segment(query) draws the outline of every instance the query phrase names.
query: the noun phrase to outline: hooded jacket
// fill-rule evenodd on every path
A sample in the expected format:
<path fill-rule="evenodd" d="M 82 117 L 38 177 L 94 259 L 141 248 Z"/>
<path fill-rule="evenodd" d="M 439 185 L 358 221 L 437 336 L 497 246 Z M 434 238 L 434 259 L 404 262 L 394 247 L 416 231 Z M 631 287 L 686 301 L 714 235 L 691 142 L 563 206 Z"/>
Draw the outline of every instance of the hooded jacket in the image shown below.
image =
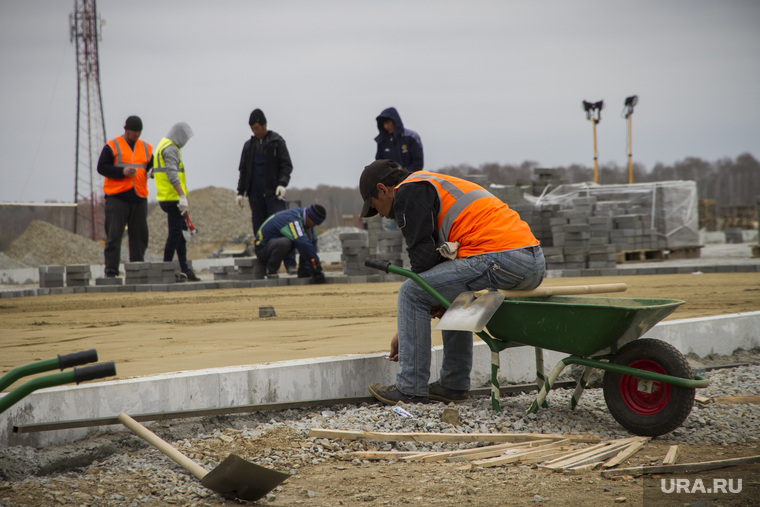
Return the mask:
<path fill-rule="evenodd" d="M 375 140 L 377 144 L 376 160 L 387 159 L 397 162 L 405 169 L 411 172 L 422 170 L 424 166 L 423 148 L 420 136 L 416 131 L 405 128 L 399 114 L 393 106 L 384 110 L 376 119 L 379 133 Z M 396 126 L 392 135 L 387 133 L 383 126 L 386 119 L 392 120 Z"/>
<path fill-rule="evenodd" d="M 181 157 L 180 150 L 194 134 L 187 122 L 180 122 L 171 127 L 166 137 L 161 140 L 156 148 L 154 155 L 154 167 L 153 174 L 156 184 L 158 201 L 179 201 L 179 195 L 175 186 L 180 184 L 184 194 L 188 195 L 185 180 L 185 168 Z"/>
<path fill-rule="evenodd" d="M 293 167 L 285 140 L 278 134 L 270 129 L 262 140 L 252 136 L 244 145 L 239 166 L 239 178 L 237 188 L 237 194 L 247 196 L 253 179 L 254 163 L 254 157 L 258 149 L 263 150 L 265 157 L 265 187 L 257 190 L 257 195 L 269 196 L 275 194 L 277 186 L 288 187 Z"/>

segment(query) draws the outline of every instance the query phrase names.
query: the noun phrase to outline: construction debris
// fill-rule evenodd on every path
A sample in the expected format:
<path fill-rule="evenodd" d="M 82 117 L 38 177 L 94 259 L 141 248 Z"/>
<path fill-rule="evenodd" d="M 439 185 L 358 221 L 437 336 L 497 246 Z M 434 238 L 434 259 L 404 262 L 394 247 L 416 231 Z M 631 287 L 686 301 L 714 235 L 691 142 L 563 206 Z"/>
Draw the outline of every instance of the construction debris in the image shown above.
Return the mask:
<path fill-rule="evenodd" d="M 606 470 L 601 472 L 602 477 L 609 478 L 625 476 L 635 476 L 668 473 L 688 473 L 719 469 L 746 464 L 760 463 L 760 455 L 757 455 L 748 457 L 693 463 L 669 465 L 641 466 L 612 470 Z"/>

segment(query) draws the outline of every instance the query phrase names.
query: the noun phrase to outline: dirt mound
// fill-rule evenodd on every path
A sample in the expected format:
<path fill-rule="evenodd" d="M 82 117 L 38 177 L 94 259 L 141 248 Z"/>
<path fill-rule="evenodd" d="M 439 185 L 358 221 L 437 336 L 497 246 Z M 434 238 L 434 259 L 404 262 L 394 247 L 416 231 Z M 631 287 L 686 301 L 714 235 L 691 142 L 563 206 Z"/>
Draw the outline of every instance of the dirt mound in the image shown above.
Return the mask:
<path fill-rule="evenodd" d="M 31 222 L 23 234 L 14 241 L 5 252 L 6 255 L 28 266 L 35 267 L 42 265 L 98 264 L 103 262 L 103 246 L 98 243 L 67 231 L 46 222 L 36 220 Z"/>
<path fill-rule="evenodd" d="M 232 189 L 213 187 L 206 187 L 202 189 L 190 191 L 188 196 L 189 206 L 189 215 L 194 225 L 200 232 L 193 238 L 188 246 L 188 258 L 193 259 L 205 258 L 232 239 L 240 236 L 252 234 L 251 215 L 247 202 L 241 210 L 236 204 L 235 200 L 236 192 Z M 166 213 L 157 205 L 149 215 L 148 220 L 150 235 L 148 252 L 163 257 L 163 250 L 168 230 Z"/>

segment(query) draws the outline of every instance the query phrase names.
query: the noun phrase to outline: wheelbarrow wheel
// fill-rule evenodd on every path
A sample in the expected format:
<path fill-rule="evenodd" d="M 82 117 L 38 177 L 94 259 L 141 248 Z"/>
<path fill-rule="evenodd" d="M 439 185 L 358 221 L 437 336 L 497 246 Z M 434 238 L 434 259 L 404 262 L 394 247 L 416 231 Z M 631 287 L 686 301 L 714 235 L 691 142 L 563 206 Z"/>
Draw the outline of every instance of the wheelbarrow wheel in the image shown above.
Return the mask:
<path fill-rule="evenodd" d="M 604 397 L 609 411 L 618 423 L 636 435 L 653 437 L 666 434 L 679 427 L 688 416 L 692 408 L 695 396 L 695 388 L 685 388 L 658 381 L 644 381 L 631 376 L 610 371 L 605 371 L 603 382 Z M 675 348 L 669 344 L 655 339 L 639 339 L 624 345 L 612 358 L 611 363 L 687 379 L 693 378 L 693 373 L 684 356 Z"/>

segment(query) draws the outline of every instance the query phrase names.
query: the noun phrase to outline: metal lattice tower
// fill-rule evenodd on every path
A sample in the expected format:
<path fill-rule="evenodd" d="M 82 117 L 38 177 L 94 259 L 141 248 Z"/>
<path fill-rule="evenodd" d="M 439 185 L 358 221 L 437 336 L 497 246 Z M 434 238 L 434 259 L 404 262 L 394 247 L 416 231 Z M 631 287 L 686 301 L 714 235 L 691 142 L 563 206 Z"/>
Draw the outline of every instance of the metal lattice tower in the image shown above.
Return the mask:
<path fill-rule="evenodd" d="M 78 204 L 74 227 L 76 233 L 95 240 L 100 239 L 104 233 L 104 197 L 102 189 L 102 178 L 97 172 L 97 161 L 106 139 L 101 94 L 99 70 L 98 42 L 101 38 L 100 30 L 102 23 L 96 11 L 96 0 L 75 0 L 75 11 L 70 16 L 70 30 L 71 40 L 76 46 L 77 84 L 76 170 L 75 181 L 75 202 Z"/>

